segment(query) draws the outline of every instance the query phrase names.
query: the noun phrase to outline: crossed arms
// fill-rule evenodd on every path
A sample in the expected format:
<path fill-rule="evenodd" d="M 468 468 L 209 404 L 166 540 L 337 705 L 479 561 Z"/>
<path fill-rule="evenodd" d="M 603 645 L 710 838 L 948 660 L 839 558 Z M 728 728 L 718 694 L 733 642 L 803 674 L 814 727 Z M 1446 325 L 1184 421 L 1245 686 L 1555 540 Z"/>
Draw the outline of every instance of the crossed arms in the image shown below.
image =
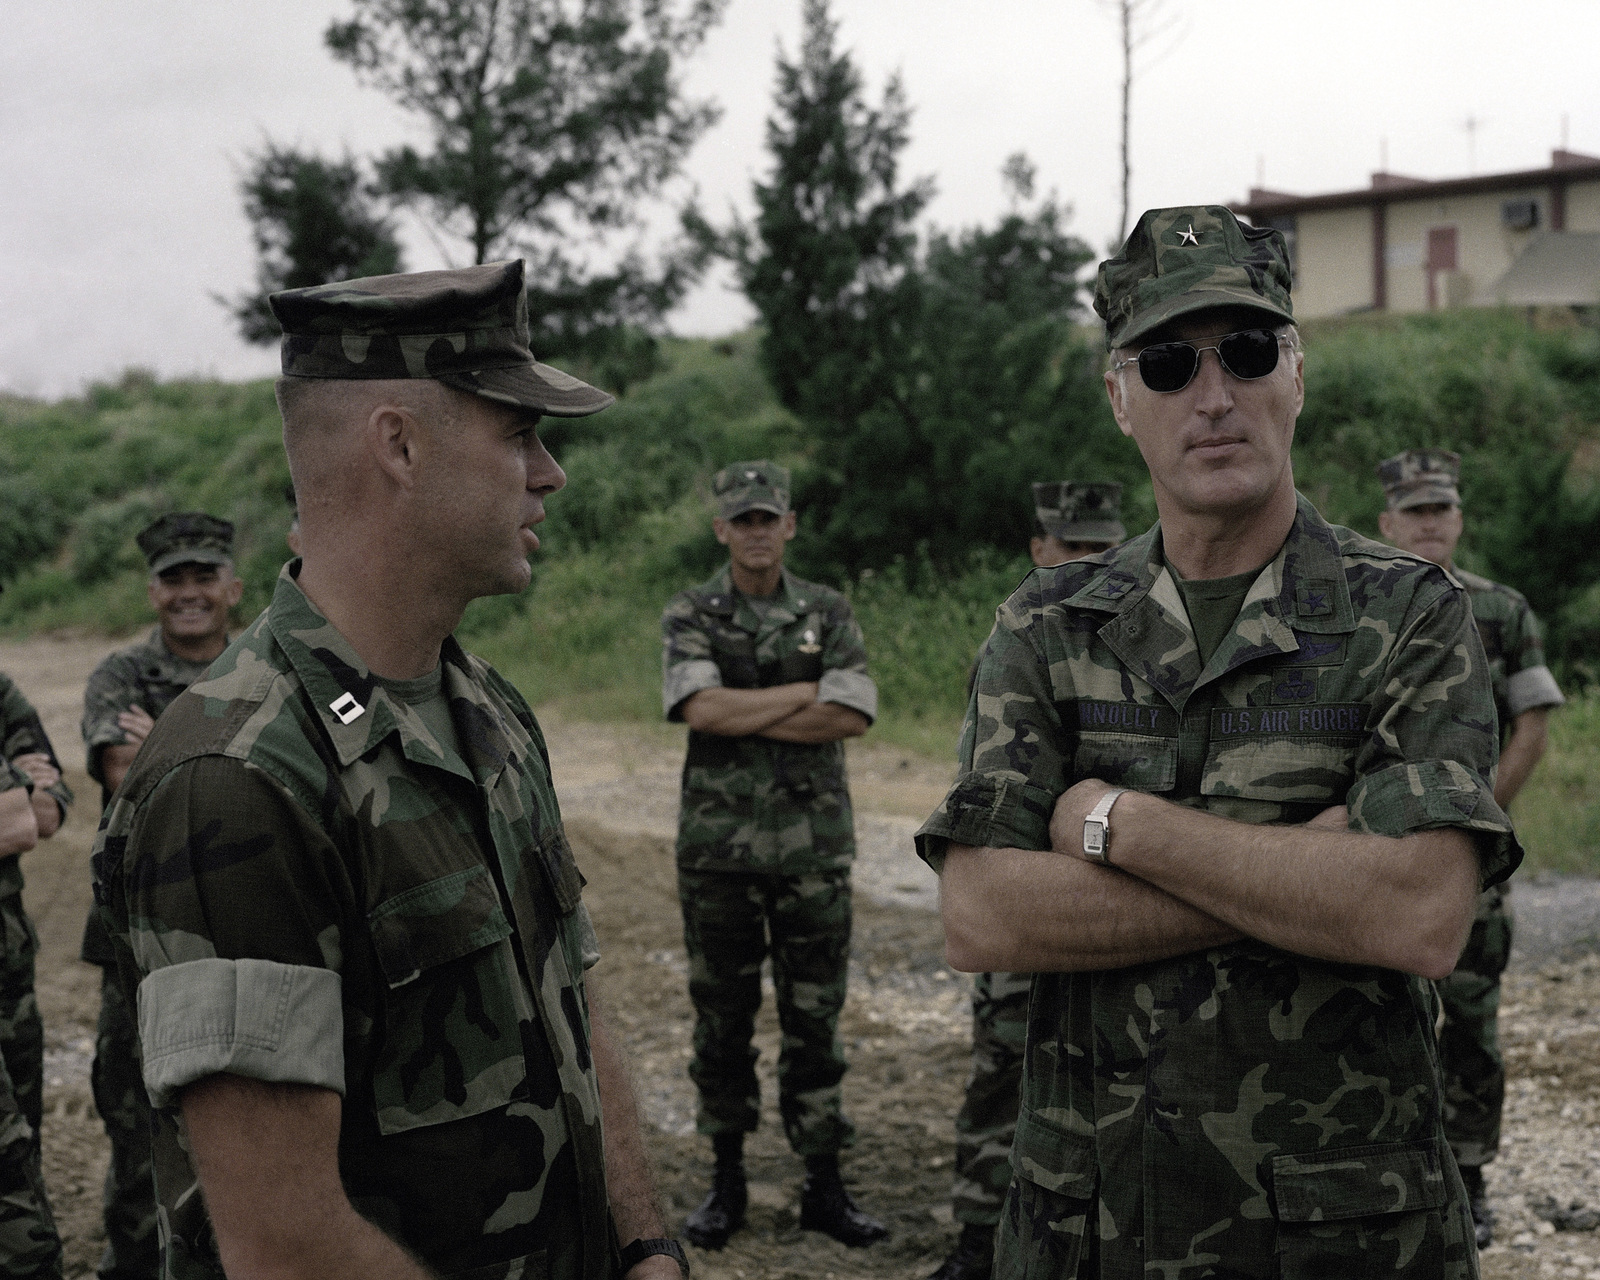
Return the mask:
<path fill-rule="evenodd" d="M 868 718 L 858 711 L 834 702 L 818 702 L 818 682 L 796 682 L 759 689 L 702 688 L 681 704 L 682 719 L 695 731 L 730 737 L 761 736 L 781 741 L 813 744 L 836 741 L 863 734 L 869 726 Z"/>
<path fill-rule="evenodd" d="M 1471 925 L 1478 889 L 1478 864 L 1472 838 L 1459 828 L 1429 829 L 1397 838 L 1347 831 L 1344 807 L 1331 808 L 1303 827 L 1243 824 L 1133 791 L 1119 797 L 1112 812 L 1111 868 L 1079 858 L 1083 818 L 1109 787 L 1097 779 L 1083 780 L 1058 797 L 1050 823 L 1050 852 L 949 845 L 941 879 L 941 904 L 949 962 L 960 971 L 1084 971 L 1108 969 L 1154 961 L 1248 937 L 1303 955 L 1344 963 L 1375 965 L 1442 979 L 1453 969 Z"/>

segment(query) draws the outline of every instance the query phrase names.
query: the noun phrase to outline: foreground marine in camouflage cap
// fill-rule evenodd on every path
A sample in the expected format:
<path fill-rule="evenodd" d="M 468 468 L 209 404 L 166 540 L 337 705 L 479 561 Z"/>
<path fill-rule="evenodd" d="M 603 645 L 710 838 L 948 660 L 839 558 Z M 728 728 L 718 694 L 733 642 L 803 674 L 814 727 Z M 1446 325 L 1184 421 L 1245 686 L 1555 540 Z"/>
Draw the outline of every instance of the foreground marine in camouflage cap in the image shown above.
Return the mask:
<path fill-rule="evenodd" d="M 73 796 L 61 778 L 60 764 L 37 713 L 10 677 L 0 672 L 0 1275 L 58 1280 L 62 1273 L 62 1247 L 40 1168 L 44 1038 L 34 984 L 38 938 L 24 909 L 21 855 L 58 831 Z"/>
<path fill-rule="evenodd" d="M 1386 541 L 1450 570 L 1466 590 L 1489 663 L 1502 750 L 1495 785 L 1496 802 L 1507 810 L 1546 751 L 1549 712 L 1565 700 L 1544 661 L 1539 625 L 1525 598 L 1510 588 L 1455 567 L 1453 559 L 1464 525 L 1458 486 L 1460 456 L 1444 449 L 1413 449 L 1386 460 L 1377 468 L 1388 502 L 1378 521 Z M 1493 1218 L 1488 1206 L 1482 1170 L 1498 1152 L 1506 1073 L 1498 1039 L 1500 984 L 1513 940 L 1508 881 L 1486 890 L 1480 897 L 1471 935 L 1454 971 L 1437 985 L 1445 1011 L 1440 1044 L 1444 1081 L 1445 1132 L 1467 1187 L 1480 1247 L 1492 1242 Z"/>
<path fill-rule="evenodd" d="M 734 463 L 715 475 L 715 535 L 729 549 L 730 563 L 711 580 L 672 598 L 663 614 L 663 706 L 669 720 L 687 722 L 690 732 L 682 783 L 677 858 L 696 1025 L 690 1073 L 701 1094 L 697 1129 L 712 1139 L 716 1160 L 713 1188 L 685 1225 L 685 1235 L 700 1247 L 720 1249 L 745 1220 L 747 1190 L 742 1158 L 744 1136 L 759 1124 L 759 1093 L 752 1036 L 761 998 L 761 964 L 771 954 L 783 1042 L 778 1065 L 779 1107 L 790 1146 L 807 1161 L 799 1224 L 859 1247 L 885 1237 L 884 1227 L 857 1208 L 844 1188 L 837 1157 L 855 1134 L 841 1107 L 840 1084 L 846 1065 L 836 1026 L 845 997 L 852 914 L 850 872 L 856 846 L 842 740 L 865 732 L 876 713 L 877 689 L 867 673 L 863 636 L 844 597 L 827 587 L 800 580 L 783 567 L 784 549 L 796 532 L 786 468 L 762 460 Z"/>
<path fill-rule="evenodd" d="M 88 773 L 102 788 L 102 809 L 106 808 L 155 722 L 175 698 L 199 678 L 227 646 L 229 614 L 241 598 L 243 585 L 232 569 L 233 524 L 199 511 L 165 514 L 141 532 L 136 540 L 149 565 L 148 596 L 158 624 L 144 640 L 109 654 L 96 668 L 87 684 L 82 728 Z M 161 1270 L 150 1144 L 151 1116 L 139 1062 L 136 1020 L 132 1008 L 123 1000 L 115 971 L 115 953 L 97 910 L 90 910 L 79 958 L 102 968 L 101 997 L 91 1081 L 96 1105 L 111 1145 L 103 1198 L 106 1247 L 96 1272 L 101 1280 L 153 1280 Z"/>
<path fill-rule="evenodd" d="M 1478 890 L 1507 876 L 1522 852 L 1491 792 L 1496 755 L 1489 672 L 1464 593 L 1435 565 L 1329 525 L 1294 490 L 1289 451 L 1304 394 L 1284 243 L 1278 232 L 1242 227 L 1220 206 L 1147 211 L 1119 256 L 1101 265 L 1096 300 L 1113 358 L 1105 383 L 1118 426 L 1138 444 L 1152 477 L 1160 523 L 1107 556 L 1033 573 L 1000 609 L 980 667 L 957 783 L 918 835 L 919 851 L 940 873 L 948 953 L 956 968 L 1035 971 L 1013 1179 L 997 1240 L 996 1277 L 1476 1277 L 1477 1259 L 1463 1185 L 1442 1133 L 1432 979 L 1448 974 L 1468 933 Z"/>
<path fill-rule="evenodd" d="M 974 977 L 972 1056 L 970 1073 L 955 1124 L 957 1139 L 952 1196 L 953 1219 L 962 1226 L 957 1245 L 929 1280 L 986 1280 L 992 1274 L 995 1230 L 1012 1173 L 1010 1155 L 1018 1114 L 1032 974 L 987 971 Z M 1032 483 L 1036 527 L 1028 550 L 1035 567 L 1048 568 L 1109 550 L 1127 537 L 1120 515 L 1121 484 L 1113 482 L 1058 482 Z M 977 659 L 968 678 L 969 700 L 976 680 Z"/>
<path fill-rule="evenodd" d="M 351 281 L 272 296 L 284 332 L 279 401 L 299 506 L 303 557 L 286 564 L 269 607 L 159 719 L 113 799 L 95 849 L 96 896 L 112 932 L 124 997 L 137 999 L 144 1078 L 155 1114 L 154 1156 L 165 1274 L 171 1280 L 247 1275 L 661 1280 L 679 1274 L 680 1247 L 663 1238 L 624 1064 L 593 999 L 596 941 L 556 802 L 540 728 L 519 693 L 450 635 L 471 598 L 525 589 L 545 499 L 566 481 L 535 433 L 541 413 L 575 416 L 604 408 L 611 398 L 532 359 L 521 262 Z"/>

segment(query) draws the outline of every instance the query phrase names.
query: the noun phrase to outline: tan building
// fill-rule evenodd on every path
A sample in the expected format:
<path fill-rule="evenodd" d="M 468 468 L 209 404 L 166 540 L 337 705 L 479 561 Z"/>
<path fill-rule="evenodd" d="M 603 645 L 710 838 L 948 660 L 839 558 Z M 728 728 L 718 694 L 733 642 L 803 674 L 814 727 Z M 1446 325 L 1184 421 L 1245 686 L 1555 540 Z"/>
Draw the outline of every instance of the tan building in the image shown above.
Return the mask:
<path fill-rule="evenodd" d="M 1417 312 L 1455 306 L 1520 302 L 1515 276 L 1505 277 L 1532 246 L 1548 277 L 1550 263 L 1573 263 L 1573 271 L 1562 267 L 1543 293 L 1571 305 L 1600 304 L 1600 262 L 1591 263 L 1600 235 L 1566 236 L 1570 233 L 1600 233 L 1600 158 L 1556 149 L 1549 168 L 1440 181 L 1414 179 L 1388 173 L 1373 173 L 1371 188 L 1313 196 L 1298 196 L 1256 188 L 1233 211 L 1257 226 L 1275 226 L 1287 234 L 1295 267 L 1295 312 L 1306 319 L 1371 310 Z"/>

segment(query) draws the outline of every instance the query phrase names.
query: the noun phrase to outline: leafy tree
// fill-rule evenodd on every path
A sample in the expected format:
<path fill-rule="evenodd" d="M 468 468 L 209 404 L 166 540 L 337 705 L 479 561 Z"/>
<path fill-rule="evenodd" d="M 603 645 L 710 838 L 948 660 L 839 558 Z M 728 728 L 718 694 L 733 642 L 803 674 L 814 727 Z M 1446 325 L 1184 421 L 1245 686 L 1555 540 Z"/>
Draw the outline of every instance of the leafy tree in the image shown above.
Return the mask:
<path fill-rule="evenodd" d="M 359 276 L 389 273 L 404 269 L 393 222 L 381 212 L 357 162 L 347 154 L 342 160 L 330 161 L 269 142 L 253 156 L 241 189 L 258 256 L 257 289 L 231 301 L 219 298 L 232 311 L 247 342 L 275 343 L 282 333 L 266 301 L 269 293 L 288 288 L 306 287 Z"/>
<path fill-rule="evenodd" d="M 779 58 L 775 108 L 766 133 L 773 169 L 755 188 L 756 218 L 705 240 L 733 258 L 745 290 L 764 321 L 761 360 L 780 400 L 803 421 L 812 444 L 809 462 L 795 479 L 803 533 L 796 552 L 810 570 L 830 577 L 904 557 L 912 564 L 951 565 L 984 543 L 1012 552 L 1025 542 L 1031 520 L 1027 481 L 1077 474 L 1084 478 L 1120 478 L 1132 453 L 1110 423 L 1090 354 L 1076 334 L 1078 270 L 1091 254 L 1086 244 L 1062 230 L 1069 212 L 1052 195 L 1029 213 L 1035 170 L 1024 155 L 1011 156 L 1002 171 L 1013 210 L 993 228 L 931 235 L 922 249 L 914 222 L 933 194 L 927 180 L 900 183 L 897 160 L 908 140 L 910 111 L 898 79 L 890 79 L 879 106 L 869 106 L 851 55 L 838 51 L 826 0 L 807 0 L 799 58 Z"/>
<path fill-rule="evenodd" d="M 700 43 L 728 0 L 588 0 L 354 0 L 354 17 L 330 24 L 324 38 L 333 55 L 422 121 L 431 135 L 430 150 L 399 146 L 377 159 L 378 184 L 393 200 L 416 211 L 437 232 L 467 243 L 477 264 L 516 252 L 528 258 L 537 352 L 613 360 L 620 372 L 647 373 L 654 347 L 637 333 L 655 326 L 697 277 L 699 260 L 688 246 L 677 246 L 652 265 L 635 250 L 598 267 L 574 244 L 600 245 L 610 233 L 640 228 L 642 203 L 661 194 L 692 145 L 719 114 L 713 103 L 686 98 L 677 73 L 678 63 Z"/>

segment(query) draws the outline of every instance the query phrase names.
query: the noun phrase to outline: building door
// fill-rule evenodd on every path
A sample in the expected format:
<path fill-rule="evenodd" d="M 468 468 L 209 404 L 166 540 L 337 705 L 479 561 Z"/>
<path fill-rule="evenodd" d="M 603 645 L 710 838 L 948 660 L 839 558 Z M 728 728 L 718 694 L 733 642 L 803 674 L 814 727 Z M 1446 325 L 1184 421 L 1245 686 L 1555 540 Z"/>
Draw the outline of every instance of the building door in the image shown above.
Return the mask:
<path fill-rule="evenodd" d="M 1458 271 L 1458 230 L 1456 226 L 1432 227 L 1427 232 L 1427 252 L 1425 265 L 1427 286 L 1427 299 L 1429 310 L 1438 309 L 1438 277 L 1441 273 Z"/>

